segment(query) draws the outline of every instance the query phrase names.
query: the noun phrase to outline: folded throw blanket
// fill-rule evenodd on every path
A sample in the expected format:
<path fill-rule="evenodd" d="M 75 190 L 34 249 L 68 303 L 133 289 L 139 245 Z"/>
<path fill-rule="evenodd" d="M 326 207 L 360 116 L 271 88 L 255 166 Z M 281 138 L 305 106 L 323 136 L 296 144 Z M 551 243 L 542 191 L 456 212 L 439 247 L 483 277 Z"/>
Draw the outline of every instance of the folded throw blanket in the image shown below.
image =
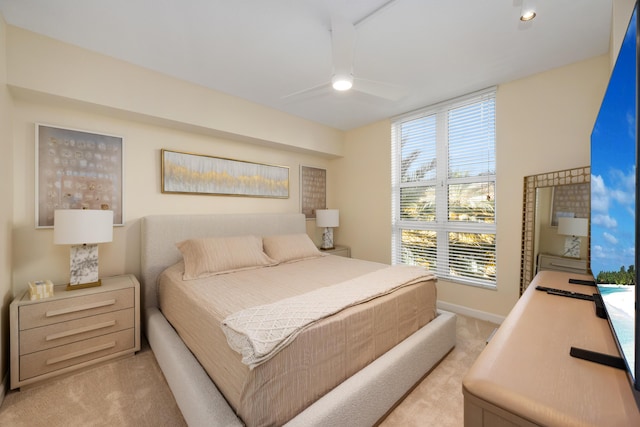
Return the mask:
<path fill-rule="evenodd" d="M 399 288 L 422 281 L 435 279 L 435 274 L 421 267 L 398 265 L 378 270 L 338 284 L 318 289 L 301 295 L 289 298 L 270 304 L 258 306 L 242 310 L 227 317 L 222 323 L 222 328 L 232 349 L 243 356 L 242 361 L 252 369 L 268 360 L 289 344 L 303 330 L 318 321 L 351 306 L 359 304 L 389 293 Z"/>

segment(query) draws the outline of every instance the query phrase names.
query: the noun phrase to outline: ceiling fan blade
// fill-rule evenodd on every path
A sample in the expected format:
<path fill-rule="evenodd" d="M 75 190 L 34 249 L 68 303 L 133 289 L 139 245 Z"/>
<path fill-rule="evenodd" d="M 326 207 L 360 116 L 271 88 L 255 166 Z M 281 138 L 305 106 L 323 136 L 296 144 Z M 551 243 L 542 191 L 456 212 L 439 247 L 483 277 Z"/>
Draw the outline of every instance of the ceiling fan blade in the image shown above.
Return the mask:
<path fill-rule="evenodd" d="M 302 99 L 310 98 L 321 95 L 329 93 L 332 91 L 331 84 L 330 82 L 326 82 L 319 85 L 297 91 L 284 96 L 281 99 L 285 100 Z"/>
<path fill-rule="evenodd" d="M 354 83 L 353 90 L 377 97 L 393 101 L 397 101 L 403 98 L 407 95 L 406 89 L 400 86 L 382 82 L 358 78 L 354 78 Z"/>
<path fill-rule="evenodd" d="M 353 61 L 353 55 L 355 44 L 355 36 L 356 38 L 355 28 L 352 23 L 343 18 L 338 16 L 333 16 L 331 22 L 331 29 L 332 51 L 333 67 L 334 75 L 352 75 Z"/>
<path fill-rule="evenodd" d="M 368 95 L 392 101 L 396 101 L 407 95 L 406 90 L 399 86 L 376 81 L 354 78 L 353 69 L 353 59 L 356 35 L 355 27 L 352 23 L 340 16 L 334 16 L 331 20 L 331 33 L 333 68 L 333 74 L 331 82 L 298 91 L 282 97 L 283 100 L 306 99 L 334 92 L 331 87 L 340 92 L 344 91 L 346 93 L 353 82 L 353 90 Z M 350 83 L 347 88 L 341 89 L 334 83 L 340 80 L 346 80 Z"/>

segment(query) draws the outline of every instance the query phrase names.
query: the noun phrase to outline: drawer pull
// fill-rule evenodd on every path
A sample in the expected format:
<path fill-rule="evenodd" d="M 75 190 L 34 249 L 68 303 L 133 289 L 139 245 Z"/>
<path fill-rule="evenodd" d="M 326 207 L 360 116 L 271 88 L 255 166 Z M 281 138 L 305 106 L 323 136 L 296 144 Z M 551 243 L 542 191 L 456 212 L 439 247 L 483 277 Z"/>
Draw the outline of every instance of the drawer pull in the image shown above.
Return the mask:
<path fill-rule="evenodd" d="M 113 341 L 108 343 L 97 346 L 92 347 L 79 351 L 67 354 L 62 356 L 49 359 L 46 360 L 46 365 L 51 365 L 79 357 L 96 352 L 108 349 L 115 347 L 116 343 L 117 342 Z"/>
<path fill-rule="evenodd" d="M 46 317 L 53 317 L 61 315 L 83 311 L 107 306 L 116 304 L 116 299 L 111 299 L 109 300 L 101 301 L 93 303 L 57 310 L 47 311 L 45 314 Z"/>
<path fill-rule="evenodd" d="M 104 322 L 96 324 L 74 329 L 54 334 L 48 335 L 45 338 L 46 341 L 50 341 L 62 338 L 87 332 L 110 327 L 116 325 L 115 319 L 110 321 Z"/>

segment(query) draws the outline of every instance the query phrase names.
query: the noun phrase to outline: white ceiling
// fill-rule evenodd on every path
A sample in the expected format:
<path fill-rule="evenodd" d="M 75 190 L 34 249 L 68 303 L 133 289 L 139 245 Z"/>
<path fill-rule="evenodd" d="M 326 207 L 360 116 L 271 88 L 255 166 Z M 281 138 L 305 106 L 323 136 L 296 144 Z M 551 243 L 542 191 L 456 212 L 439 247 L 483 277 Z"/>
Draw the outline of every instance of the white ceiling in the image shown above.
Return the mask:
<path fill-rule="evenodd" d="M 609 48 L 612 0 L 536 0 L 538 17 L 533 21 L 523 24 L 519 19 L 522 0 L 267 0 L 0 0 L 0 12 L 8 23 L 185 80 L 340 129 L 347 130 L 493 85 L 509 81 L 606 53 Z M 292 93 L 328 82 L 332 74 L 330 21 L 332 15 L 341 15 L 356 25 L 356 42 L 353 63 L 354 76 L 399 86 L 407 94 L 401 100 L 391 101 L 356 92 L 339 93 L 328 90 L 312 96 L 283 97 Z"/>

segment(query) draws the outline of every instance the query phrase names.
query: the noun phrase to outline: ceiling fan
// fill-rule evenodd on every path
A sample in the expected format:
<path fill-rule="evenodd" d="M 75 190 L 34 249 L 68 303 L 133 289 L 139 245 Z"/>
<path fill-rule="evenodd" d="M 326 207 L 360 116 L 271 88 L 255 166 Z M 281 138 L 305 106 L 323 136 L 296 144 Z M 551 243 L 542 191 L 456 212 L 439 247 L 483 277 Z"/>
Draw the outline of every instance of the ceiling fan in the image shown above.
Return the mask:
<path fill-rule="evenodd" d="M 320 85 L 298 91 L 285 96 L 284 99 L 307 97 L 329 93 L 333 91 L 342 92 L 352 91 L 366 94 L 391 101 L 397 101 L 406 95 L 405 90 L 396 85 L 355 77 L 353 70 L 353 57 L 355 45 L 356 31 L 355 25 L 338 15 L 331 18 L 331 34 L 333 70 L 331 80 Z"/>

